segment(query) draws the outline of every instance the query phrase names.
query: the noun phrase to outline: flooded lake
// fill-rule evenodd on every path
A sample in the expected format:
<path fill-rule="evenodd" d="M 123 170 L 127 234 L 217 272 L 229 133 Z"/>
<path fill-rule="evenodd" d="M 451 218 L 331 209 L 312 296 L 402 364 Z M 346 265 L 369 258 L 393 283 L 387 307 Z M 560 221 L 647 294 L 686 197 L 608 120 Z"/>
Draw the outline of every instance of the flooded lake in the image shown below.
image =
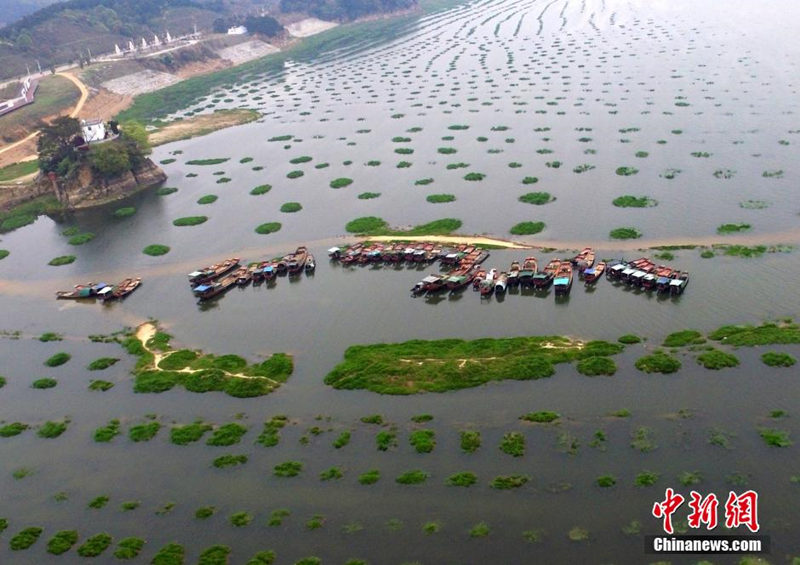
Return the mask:
<path fill-rule="evenodd" d="M 674 374 L 642 373 L 633 364 L 659 347 L 668 334 L 689 328 L 708 333 L 726 324 L 751 324 L 800 317 L 796 151 L 800 138 L 797 96 L 800 6 L 790 2 L 626 2 L 607 0 L 477 2 L 395 21 L 384 39 L 369 33 L 338 43 L 336 49 L 262 73 L 253 72 L 187 108 L 181 115 L 245 106 L 263 113 L 257 122 L 154 149 L 176 192 L 137 194 L 130 202 L 55 219 L 45 217 L 0 239 L 10 255 L 0 262 L 0 375 L 0 421 L 31 426 L 17 436 L 0 438 L 0 516 L 10 524 L 0 535 L 0 563 L 74 563 L 86 561 L 73 550 L 58 557 L 47 553 L 47 541 L 59 530 L 78 530 L 80 541 L 106 531 L 114 541 L 97 562 L 113 562 L 118 541 L 130 536 L 147 540 L 137 562 L 148 562 L 169 542 L 184 546 L 188 564 L 214 543 L 231 546 L 230 563 L 246 563 L 258 550 L 275 550 L 280 565 L 313 556 L 338 564 L 360 559 L 372 564 L 509 563 L 738 563 L 739 557 L 645 555 L 642 536 L 662 532 L 650 511 L 667 487 L 719 496 L 751 489 L 759 493 L 760 532 L 772 538 L 771 563 L 789 563 L 800 554 L 797 513 L 800 473 L 797 446 L 768 447 L 758 431 L 773 428 L 799 438 L 797 368 L 769 368 L 759 358 L 768 350 L 800 355 L 798 344 L 730 348 L 740 365 L 712 372 L 697 362 L 698 350 L 678 348 L 682 368 Z M 568 299 L 517 291 L 487 300 L 472 291 L 411 299 L 408 289 L 437 267 L 347 266 L 327 261 L 327 248 L 353 239 L 344 224 L 361 216 L 377 216 L 399 229 L 447 217 L 463 221 L 458 233 L 507 238 L 518 222 L 545 222 L 541 233 L 513 238 L 539 249 L 493 250 L 485 265 L 502 269 L 533 254 L 541 265 L 592 244 L 604 258 L 654 256 L 654 245 L 702 244 L 660 261 L 693 274 L 685 295 L 667 299 L 603 280 L 590 290 L 577 280 Z M 350 345 L 423 339 L 558 335 L 614 341 L 625 333 L 646 338 L 613 358 L 619 368 L 614 376 L 585 377 L 571 364 L 559 364 L 553 377 L 533 381 L 504 381 L 448 393 L 398 396 L 335 389 L 322 383 Z M 292 354 L 296 368 L 287 382 L 270 395 L 249 399 L 175 389 L 158 394 L 133 393 L 133 358 L 116 343 L 91 343 L 86 337 L 136 327 L 150 318 L 173 336 L 173 345 L 260 361 L 276 351 Z M 307 244 L 319 263 L 314 275 L 233 290 L 214 302 L 197 305 L 185 273 L 231 256 L 252 262 L 287 253 Z M 56 302 L 53 293 L 90 280 L 113 282 L 133 274 L 144 279 L 143 287 L 119 304 Z M 169 428 L 201 420 L 216 426 L 238 421 L 249 429 L 238 445 L 206 446 L 210 433 L 188 447 L 170 444 Z M 281 413 L 289 418 L 275 447 L 255 443 L 265 422 Z M 26 551 L 11 551 L 8 540 L 28 525 L 45 528 L 38 542 Z M 415 453 L 408 436 L 417 429 L 433 430 L 437 443 L 431 453 Z M 127 431 L 153 419 L 163 426 L 151 442 L 132 442 Z M 514 458 L 498 448 L 509 431 L 525 436 L 525 454 Z M 58 439 L 36 437 L 42 423 L 68 419 L 70 425 Z M 122 433 L 107 444 L 93 441 L 93 432 L 117 418 Z M 529 478 L 520 489 L 491 488 L 492 479 L 510 474 Z M 765 247 L 751 259 L 728 253 L 714 243 Z M 460 449 L 460 432 L 480 431 L 481 447 L 472 454 Z M 562 416 L 552 424 L 528 424 L 520 415 L 549 410 Z M 272 468 L 289 460 L 303 463 L 299 477 L 275 477 Z M 398 485 L 395 478 L 412 469 L 429 473 L 423 485 Z M 73 227 L 96 236 L 82 246 L 71 246 L 63 232 Z M 468 470 L 478 478 L 469 488 L 446 485 L 447 477 Z M 611 201 L 625 195 L 650 198 L 650 207 L 617 207 Z M 246 454 L 244 465 L 214 469 L 215 457 Z M 608 232 L 619 227 L 637 228 L 640 240 L 612 240 Z M 518 200 L 527 192 L 548 192 L 553 201 L 537 206 Z M 396 446 L 381 452 L 375 445 L 379 431 L 396 434 Z M 103 356 L 122 359 L 106 370 L 87 371 L 88 363 Z M 196 227 L 175 227 L 172 220 L 200 214 L 209 219 Z M 140 251 L 150 243 L 170 246 L 168 254 L 151 258 Z M 60 367 L 47 367 L 44 360 L 64 350 L 73 357 Z M 646 470 L 658 476 L 654 486 L 635 486 L 635 478 Z M 253 231 L 264 222 L 281 222 L 281 230 L 264 236 Z M 69 253 L 78 256 L 73 264 L 52 268 L 47 261 Z M 57 379 L 57 387 L 40 391 L 31 384 L 42 377 Z M 94 378 L 115 383 L 107 392 L 87 390 Z M 233 526 L 229 517 L 243 511 L 253 518 L 247 526 Z M 381 474 L 377 484 L 359 484 L 360 475 L 374 469 Z M 117 219 L 111 213 L 123 204 L 136 207 L 135 215 Z M 267 525 L 278 508 L 291 512 L 280 525 Z M 320 474 L 336 466 L 343 477 L 321 481 Z M 62 333 L 63 341 L 40 342 L 43 332 Z M 447 204 L 426 201 L 433 194 L 453 195 Z M 333 441 L 349 430 L 351 442 L 337 449 Z M 742 229 L 733 235 L 717 234 L 724 223 Z M 302 204 L 299 212 L 280 212 L 287 201 Z M 194 511 L 210 505 L 215 513 L 199 520 Z M 597 486 L 605 474 L 617 479 L 613 488 Z M 100 495 L 110 497 L 103 508 L 88 507 Z M 343 177 L 353 182 L 336 190 L 329 184 Z M 686 505 L 674 517 L 685 530 Z M 381 426 L 360 419 L 382 414 Z"/>

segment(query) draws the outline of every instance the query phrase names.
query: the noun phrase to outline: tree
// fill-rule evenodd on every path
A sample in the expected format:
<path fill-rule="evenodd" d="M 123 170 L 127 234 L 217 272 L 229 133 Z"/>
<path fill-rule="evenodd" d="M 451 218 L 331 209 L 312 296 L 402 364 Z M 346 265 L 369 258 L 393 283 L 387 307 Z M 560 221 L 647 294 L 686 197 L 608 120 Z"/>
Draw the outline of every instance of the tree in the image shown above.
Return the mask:
<path fill-rule="evenodd" d="M 119 129 L 123 140 L 126 144 L 130 155 L 134 162 L 145 156 L 150 154 L 152 150 L 148 139 L 149 135 L 144 127 L 141 123 L 134 121 L 128 121 L 119 125 Z"/>
<path fill-rule="evenodd" d="M 245 26 L 250 33 L 255 33 L 270 37 L 277 35 L 283 31 L 283 26 L 275 19 L 269 16 L 256 17 L 252 16 L 248 16 L 244 23 Z"/>
<path fill-rule="evenodd" d="M 216 18 L 213 22 L 212 27 L 213 33 L 226 33 L 228 28 L 228 24 L 226 20 L 222 18 Z"/>
<path fill-rule="evenodd" d="M 45 172 L 54 171 L 65 177 L 72 169 L 72 165 L 78 162 L 78 155 L 72 140 L 81 133 L 81 128 L 78 120 L 67 116 L 63 116 L 55 119 L 50 125 L 46 125 L 41 128 L 37 144 L 39 156 L 40 169 Z"/>
<path fill-rule="evenodd" d="M 93 168 L 103 176 L 110 177 L 115 176 L 131 168 L 131 164 L 127 149 L 124 144 L 118 143 L 114 141 L 104 143 L 92 146 L 89 154 L 89 158 Z"/>

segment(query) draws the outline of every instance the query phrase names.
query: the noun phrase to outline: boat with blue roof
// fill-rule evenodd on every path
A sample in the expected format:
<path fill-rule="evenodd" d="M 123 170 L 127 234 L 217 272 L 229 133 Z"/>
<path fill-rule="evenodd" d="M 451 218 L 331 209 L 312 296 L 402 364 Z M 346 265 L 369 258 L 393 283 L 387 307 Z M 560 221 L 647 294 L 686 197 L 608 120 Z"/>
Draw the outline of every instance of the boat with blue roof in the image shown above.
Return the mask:
<path fill-rule="evenodd" d="M 573 269 L 571 263 L 566 261 L 560 263 L 560 266 L 553 279 L 553 286 L 556 295 L 565 295 L 570 293 L 573 280 Z"/>

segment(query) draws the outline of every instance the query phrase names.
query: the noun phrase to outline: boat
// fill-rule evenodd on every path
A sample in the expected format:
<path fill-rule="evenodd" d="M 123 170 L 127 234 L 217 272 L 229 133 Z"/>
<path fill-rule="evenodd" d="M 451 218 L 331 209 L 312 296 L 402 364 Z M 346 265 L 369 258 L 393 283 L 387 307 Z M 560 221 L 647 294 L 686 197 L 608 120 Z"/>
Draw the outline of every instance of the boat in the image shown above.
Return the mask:
<path fill-rule="evenodd" d="M 239 286 L 244 286 L 251 282 L 252 278 L 252 272 L 249 267 L 243 267 L 238 268 L 232 272 L 232 276 L 236 276 L 236 284 Z"/>
<path fill-rule="evenodd" d="M 300 245 L 294 253 L 284 258 L 287 264 L 287 269 L 289 274 L 297 274 L 303 271 L 308 255 L 307 248 Z"/>
<path fill-rule="evenodd" d="M 517 286 L 520 282 L 519 277 L 521 270 L 520 263 L 517 261 L 513 261 L 508 272 L 508 286 Z"/>
<path fill-rule="evenodd" d="M 505 293 L 507 289 L 509 277 L 506 272 L 501 272 L 498 276 L 495 285 L 495 290 L 494 288 L 496 294 L 500 295 Z"/>
<path fill-rule="evenodd" d="M 486 273 L 485 269 L 478 269 L 474 277 L 472 282 L 473 290 L 478 290 L 481 283 L 485 278 L 487 273 Z"/>
<path fill-rule="evenodd" d="M 669 293 L 671 289 L 670 290 L 670 285 L 671 281 L 677 278 L 681 275 L 681 272 L 677 270 L 673 270 L 669 275 L 663 275 L 659 276 L 656 282 L 656 288 L 658 293 Z"/>
<path fill-rule="evenodd" d="M 479 283 L 479 289 L 481 296 L 486 296 L 490 295 L 494 292 L 497 274 L 496 269 L 491 269 L 486 275 L 484 279 Z"/>
<path fill-rule="evenodd" d="M 627 263 L 623 262 L 619 262 L 612 265 L 606 270 L 606 277 L 616 280 L 620 278 L 623 271 L 628 268 Z"/>
<path fill-rule="evenodd" d="M 110 300 L 121 299 L 129 295 L 140 286 L 142 281 L 141 278 L 127 278 L 113 286 L 107 286 L 97 293 L 101 300 L 105 301 Z"/>
<path fill-rule="evenodd" d="M 448 280 L 448 275 L 442 274 L 438 274 L 436 275 L 432 275 L 423 279 L 424 283 L 423 287 L 423 291 L 430 293 L 438 292 L 446 288 L 447 278 Z"/>
<path fill-rule="evenodd" d="M 573 268 L 569 261 L 565 261 L 560 263 L 559 267 L 553 278 L 553 284 L 556 295 L 565 295 L 570 292 L 573 279 Z"/>
<path fill-rule="evenodd" d="M 590 247 L 585 248 L 577 255 L 571 260 L 572 264 L 581 272 L 585 271 L 588 268 L 593 266 L 595 259 L 595 255 L 593 249 Z"/>
<path fill-rule="evenodd" d="M 524 261 L 518 275 L 519 283 L 523 286 L 530 286 L 534 284 L 534 277 L 537 272 L 537 261 L 535 257 L 527 257 Z M 513 270 L 513 263 L 512 268 Z"/>
<path fill-rule="evenodd" d="M 431 284 L 437 281 L 440 275 L 429 275 L 424 278 L 420 281 L 415 284 L 411 289 L 411 293 L 414 295 L 425 293 L 425 286 Z"/>
<path fill-rule="evenodd" d="M 658 278 L 656 274 L 652 273 L 648 273 L 641 279 L 641 286 L 644 290 L 648 291 L 652 291 L 656 288 L 657 280 Z"/>
<path fill-rule="evenodd" d="M 228 274 L 219 280 L 200 285 L 193 289 L 194 294 L 198 297 L 200 301 L 205 301 L 215 297 L 227 291 L 235 285 L 238 277 L 234 274 Z"/>
<path fill-rule="evenodd" d="M 592 284 L 596 282 L 603 274 L 606 270 L 607 263 L 603 261 L 601 261 L 591 267 L 587 268 L 584 272 L 584 280 L 586 284 Z"/>
<path fill-rule="evenodd" d="M 56 299 L 79 299 L 92 298 L 98 295 L 101 290 L 109 286 L 107 283 L 96 283 L 90 282 L 88 283 L 75 285 L 72 291 L 56 291 Z"/>
<path fill-rule="evenodd" d="M 231 258 L 219 263 L 200 269 L 188 274 L 190 284 L 194 286 L 203 284 L 214 280 L 231 271 L 239 266 L 240 258 Z"/>
<path fill-rule="evenodd" d="M 670 294 L 674 296 L 679 295 L 683 293 L 689 281 L 689 272 L 681 272 L 676 278 L 672 279 L 669 285 L 670 290 Z"/>
<path fill-rule="evenodd" d="M 551 284 L 562 263 L 559 259 L 551 259 L 542 272 L 538 272 L 534 275 L 532 281 L 535 288 L 545 288 Z"/>
<path fill-rule="evenodd" d="M 306 262 L 304 268 L 306 273 L 310 273 L 315 271 L 316 265 L 314 255 L 309 253 L 307 256 Z"/>

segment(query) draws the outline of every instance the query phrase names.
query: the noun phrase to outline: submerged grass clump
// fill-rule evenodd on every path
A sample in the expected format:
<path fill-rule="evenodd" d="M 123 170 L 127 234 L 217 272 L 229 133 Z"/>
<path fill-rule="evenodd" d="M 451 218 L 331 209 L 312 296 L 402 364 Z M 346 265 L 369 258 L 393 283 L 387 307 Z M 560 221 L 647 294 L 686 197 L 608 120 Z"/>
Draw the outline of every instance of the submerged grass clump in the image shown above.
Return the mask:
<path fill-rule="evenodd" d="M 588 376 L 593 376 L 602 375 L 611 376 L 615 373 L 617 368 L 615 362 L 609 357 L 598 356 L 596 357 L 590 357 L 579 361 L 576 367 L 579 373 Z"/>
<path fill-rule="evenodd" d="M 469 453 L 473 453 L 479 449 L 481 445 L 481 435 L 479 431 L 469 430 L 464 430 L 460 432 L 460 444 L 462 451 Z"/>
<path fill-rule="evenodd" d="M 666 374 L 673 373 L 679 370 L 681 366 L 681 362 L 675 357 L 658 349 L 653 353 L 639 358 L 635 363 L 635 367 L 641 371 L 648 373 L 659 373 Z"/>
<path fill-rule="evenodd" d="M 724 368 L 739 366 L 739 361 L 737 357 L 732 354 L 715 349 L 703 353 L 698 356 L 697 361 L 707 369 L 718 370 Z"/>
<path fill-rule="evenodd" d="M 49 367 L 54 367 L 62 365 L 69 361 L 71 358 L 71 354 L 64 352 L 60 352 L 55 354 L 46 360 L 44 364 Z"/>
<path fill-rule="evenodd" d="M 286 202 L 280 206 L 280 211 L 284 213 L 294 213 L 299 211 L 302 209 L 302 205 L 298 202 Z"/>
<path fill-rule="evenodd" d="M 76 256 L 72 255 L 65 255 L 63 256 L 59 256 L 52 259 L 48 262 L 48 265 L 53 266 L 61 266 L 73 263 L 76 259 Z"/>
<path fill-rule="evenodd" d="M 296 461 L 287 461 L 273 467 L 273 474 L 278 477 L 294 477 L 300 474 L 303 468 L 303 463 Z"/>
<path fill-rule="evenodd" d="M 380 197 L 381 193 L 371 192 L 364 192 L 359 194 L 357 198 L 360 199 L 366 200 L 367 199 L 372 199 Z"/>
<path fill-rule="evenodd" d="M 160 256 L 165 254 L 170 251 L 170 247 L 165 245 L 157 244 L 152 244 L 145 247 L 142 251 L 142 253 L 152 256 Z"/>
<path fill-rule="evenodd" d="M 455 195 L 451 194 L 431 194 L 426 197 L 426 200 L 431 203 L 443 203 L 452 202 L 456 200 Z"/>
<path fill-rule="evenodd" d="M 540 411 L 536 412 L 532 412 L 519 417 L 521 419 L 529 422 L 538 423 L 551 423 L 560 418 L 560 414 L 550 411 Z"/>
<path fill-rule="evenodd" d="M 330 182 L 330 187 L 334 189 L 342 188 L 348 186 L 353 183 L 352 179 L 344 177 L 340 177 L 335 179 Z"/>
<path fill-rule="evenodd" d="M 642 234 L 637 228 L 633 227 L 621 227 L 611 230 L 609 233 L 610 238 L 615 239 L 636 239 L 641 238 Z"/>
<path fill-rule="evenodd" d="M 793 442 L 789 438 L 789 431 L 770 428 L 759 428 L 759 434 L 766 444 L 771 447 L 787 447 L 791 446 Z"/>
<path fill-rule="evenodd" d="M 404 473 L 398 476 L 395 480 L 398 484 L 409 485 L 420 484 L 426 481 L 430 474 L 421 470 L 412 470 Z"/>
<path fill-rule="evenodd" d="M 56 555 L 60 555 L 70 550 L 78 540 L 78 532 L 74 530 L 61 530 L 52 536 L 47 544 L 47 552 Z"/>
<path fill-rule="evenodd" d="M 490 484 L 491 487 L 500 490 L 506 490 L 523 487 L 530 479 L 525 475 L 508 475 L 506 476 L 498 476 L 493 479 Z"/>
<path fill-rule="evenodd" d="M 104 370 L 112 366 L 119 361 L 119 358 L 106 357 L 102 357 L 94 360 L 87 366 L 87 370 L 92 371 Z"/>
<path fill-rule="evenodd" d="M 637 174 L 639 172 L 637 168 L 633 167 L 625 166 L 621 166 L 616 169 L 616 174 L 622 176 L 629 176 Z"/>
<path fill-rule="evenodd" d="M 796 358 L 787 353 L 781 352 L 769 352 L 762 354 L 761 359 L 764 364 L 771 367 L 790 367 L 796 364 Z"/>
<path fill-rule="evenodd" d="M 446 484 L 450 486 L 467 487 L 474 485 L 477 481 L 477 477 L 474 473 L 465 471 L 466 472 L 460 472 L 452 475 L 447 478 Z"/>
<path fill-rule="evenodd" d="M 204 223 L 208 220 L 208 216 L 190 216 L 186 217 L 183 217 L 176 219 L 172 222 L 174 226 L 182 227 L 187 226 L 193 226 L 198 225 Z"/>
<path fill-rule="evenodd" d="M 211 158 L 209 159 L 202 159 L 190 160 L 186 162 L 187 165 L 202 166 L 207 166 L 220 164 L 225 162 L 229 160 L 229 158 Z"/>
<path fill-rule="evenodd" d="M 664 347 L 681 347 L 691 345 L 698 345 L 707 342 L 700 332 L 695 330 L 683 330 L 669 334 L 665 339 L 663 343 Z"/>
<path fill-rule="evenodd" d="M 514 457 L 520 457 L 524 455 L 525 449 L 525 436 L 518 432 L 509 432 L 504 434 L 500 444 L 499 449 L 503 452 Z"/>
<path fill-rule="evenodd" d="M 250 192 L 251 195 L 261 195 L 265 194 L 271 190 L 272 186 L 268 184 L 265 184 L 254 187 Z"/>
<path fill-rule="evenodd" d="M 132 426 L 128 431 L 128 436 L 131 441 L 136 442 L 141 442 L 148 441 L 154 438 L 160 430 L 161 426 L 159 422 L 154 421 L 149 423 Z"/>
<path fill-rule="evenodd" d="M 733 233 L 737 233 L 750 230 L 752 226 L 746 223 L 727 223 L 720 225 L 717 229 L 717 233 L 721 235 Z"/>
<path fill-rule="evenodd" d="M 408 440 L 418 453 L 427 453 L 432 452 L 436 443 L 434 430 L 424 429 L 412 431 Z"/>
<path fill-rule="evenodd" d="M 41 438 L 50 439 L 57 438 L 65 432 L 68 426 L 68 421 L 63 421 L 59 422 L 55 421 L 48 421 L 43 424 L 40 427 L 37 431 L 37 436 Z"/>
<path fill-rule="evenodd" d="M 267 222 L 260 225 L 256 227 L 254 231 L 259 234 L 264 235 L 273 233 L 279 231 L 283 225 L 279 222 Z"/>
<path fill-rule="evenodd" d="M 139 554 L 144 546 L 145 542 L 143 539 L 134 537 L 129 537 L 121 539 L 119 542 L 116 549 L 113 554 L 115 558 L 122 560 L 128 560 L 136 558 Z"/>
<path fill-rule="evenodd" d="M 740 325 L 722 326 L 710 334 L 709 339 L 722 342 L 731 346 L 749 346 L 783 344 L 793 344 L 800 343 L 800 327 L 795 323 L 765 323 L 760 326 Z"/>
<path fill-rule="evenodd" d="M 17 551 L 26 550 L 32 546 L 39 538 L 43 532 L 43 528 L 34 526 L 25 528 L 13 536 L 9 541 L 9 546 L 12 551 Z"/>

